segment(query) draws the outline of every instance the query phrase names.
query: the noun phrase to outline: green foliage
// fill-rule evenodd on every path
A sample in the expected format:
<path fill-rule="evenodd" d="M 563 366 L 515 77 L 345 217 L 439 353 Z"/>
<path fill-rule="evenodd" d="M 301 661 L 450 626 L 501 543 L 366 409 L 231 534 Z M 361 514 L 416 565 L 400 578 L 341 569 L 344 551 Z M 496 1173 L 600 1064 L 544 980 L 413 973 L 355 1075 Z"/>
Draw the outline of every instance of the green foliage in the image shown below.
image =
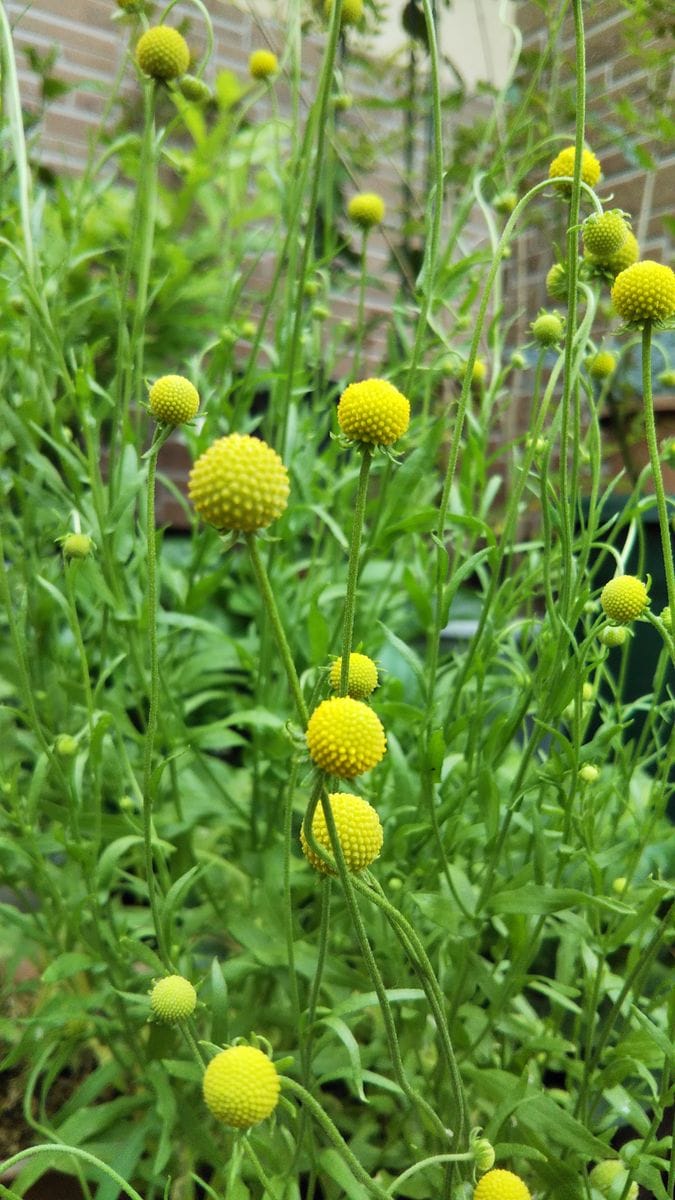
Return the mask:
<path fill-rule="evenodd" d="M 76 1174 L 86 1195 L 247 1199 L 397 1193 L 410 1196 L 472 1196 L 472 1129 L 481 1126 L 501 1166 L 520 1173 L 534 1195 L 589 1200 L 588 1167 L 619 1152 L 645 1193 L 667 1200 L 673 1179 L 672 1139 L 662 1121 L 672 1098 L 673 999 L 666 946 L 672 938 L 673 638 L 662 618 L 657 572 L 673 572 L 665 538 L 654 556 L 645 515 L 654 508 L 645 470 L 619 504 L 602 462 L 601 416 L 608 389 L 588 374 L 608 285 L 567 252 L 567 341 L 558 350 L 517 344 L 503 252 L 542 218 L 552 119 L 540 72 L 556 51 L 552 37 L 529 79 L 527 61 L 478 121 L 464 112 L 462 88 L 440 95 L 443 129 L 432 123 L 426 201 L 440 173 L 448 198 L 436 256 L 413 254 L 432 243 L 433 205 L 404 189 L 403 213 L 389 218 L 390 302 L 382 318 L 367 318 L 358 298 L 376 272 L 342 214 L 345 182 L 383 154 L 324 117 L 342 83 L 327 39 L 306 126 L 293 123 L 227 72 L 215 78 L 205 107 L 145 83 L 144 105 L 95 139 L 82 177 L 33 180 L 11 94 L 12 46 L 4 24 L 1 265 L 0 578 L 0 961 L 2 1068 L 20 1091 L 20 1149 L 42 1144 L 7 1192 L 18 1196 L 50 1168 Z M 375 804 L 384 828 L 383 854 L 361 879 L 320 879 L 299 852 L 299 829 L 325 788 L 306 755 L 302 716 L 328 694 L 327 671 L 344 641 L 377 660 L 381 682 L 371 701 L 388 734 L 385 760 L 348 786 Z M 174 479 L 167 479 L 182 524 L 153 528 L 154 469 L 165 484 L 174 447 L 192 460 L 227 432 L 257 432 L 280 452 L 292 477 L 289 507 L 254 546 L 202 525 Z M 224 1043 L 265 1038 L 285 1080 L 275 1116 L 243 1136 L 214 1123 L 200 1099 L 203 1065 Z M 378 334 L 360 360 L 410 396 L 413 421 L 392 454 L 374 453 L 369 477 L 338 435 L 335 405 L 366 335 Z M 616 566 L 654 577 L 651 611 L 618 649 L 603 646 L 598 594 Z M 177 371 L 193 380 L 203 402 L 194 423 L 158 437 L 145 407 L 147 380 Z M 148 1022 L 152 980 L 180 972 L 198 988 L 197 1012 L 179 1028 Z M 634 389 L 635 338 L 624 334 L 612 387 Z M 432 108 L 429 81 L 418 95 L 393 96 L 404 121 Z M 88 558 L 64 558 L 59 539 L 72 529 L 94 539 Z M 528 417 L 518 420 L 513 351 L 524 370 Z M 536 182 L 510 215 L 489 202 L 508 191 L 522 197 L 526 177 Z M 317 305 L 351 305 L 352 320 L 316 319 Z M 416 5 L 425 33 L 409 31 L 432 52 L 427 4 Z M 602 207 L 583 190 L 580 217 Z M 642 686 L 639 665 L 652 652 L 655 666 Z M 370 104 L 383 103 L 375 63 Z M 288 79 L 299 87 L 289 38 Z M 579 774 L 585 763 L 600 769 L 592 783 Z M 643 402 L 649 408 L 649 340 Z M 564 237 L 570 210 L 558 199 Z"/>

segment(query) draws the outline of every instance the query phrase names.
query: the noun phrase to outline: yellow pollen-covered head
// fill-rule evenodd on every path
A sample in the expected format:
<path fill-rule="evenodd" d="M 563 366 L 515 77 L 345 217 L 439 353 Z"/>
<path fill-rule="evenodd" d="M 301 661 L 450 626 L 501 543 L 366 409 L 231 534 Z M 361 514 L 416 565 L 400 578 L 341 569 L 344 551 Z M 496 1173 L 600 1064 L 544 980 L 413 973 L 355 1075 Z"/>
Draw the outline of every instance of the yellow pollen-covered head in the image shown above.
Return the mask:
<path fill-rule="evenodd" d="M 362 228 L 367 229 L 382 223 L 386 212 L 384 200 L 378 193 L 364 193 L 353 196 L 348 203 L 347 211 L 350 219 Z"/>
<path fill-rule="evenodd" d="M 250 532 L 266 527 L 285 510 L 290 490 L 288 472 L 276 452 L 264 442 L 248 435 L 231 434 L 214 442 L 195 462 L 189 476 L 189 497 L 202 518 L 220 530 Z"/>
<path fill-rule="evenodd" d="M 550 164 L 548 175 L 554 181 L 562 177 L 573 177 L 576 154 L 574 145 L 562 149 Z M 601 176 L 601 167 L 598 159 L 590 150 L 584 149 L 582 153 L 581 178 L 588 186 L 595 187 Z M 571 190 L 571 183 L 566 182 L 558 185 L 561 192 L 568 195 Z"/>
<path fill-rule="evenodd" d="M 603 587 L 600 598 L 601 606 L 607 617 L 619 625 L 624 625 L 628 624 L 643 614 L 649 603 L 649 599 L 646 586 L 643 581 L 636 577 L 628 575 L 621 575 L 612 579 Z"/>
<path fill-rule="evenodd" d="M 376 663 L 367 656 L 353 651 L 350 655 L 348 678 L 348 695 L 357 700 L 364 700 L 373 692 L 378 685 L 378 673 Z M 332 689 L 337 692 L 340 687 L 342 657 L 338 657 L 332 665 L 329 676 L 329 682 Z"/>
<path fill-rule="evenodd" d="M 271 1115 L 277 1105 L 280 1089 L 279 1076 L 272 1062 L 260 1049 L 247 1045 L 237 1045 L 224 1050 L 215 1056 L 206 1067 L 203 1079 L 203 1096 L 208 1107 L 215 1117 L 227 1125 L 241 1129 L 249 1128 Z"/>
<path fill-rule="evenodd" d="M 348 870 L 352 872 L 359 872 L 371 864 L 379 855 L 383 842 L 383 832 L 379 817 L 375 809 L 363 798 L 348 793 L 331 793 L 328 797 L 339 840 Z M 332 854 L 330 838 L 322 804 L 318 803 L 312 822 L 312 833 L 317 843 Z M 336 873 L 314 853 L 308 844 L 303 829 L 300 837 L 303 853 L 314 868 L 321 872 L 332 874 Z"/>
<path fill-rule="evenodd" d="M 148 402 L 151 415 L 160 423 L 174 426 L 188 421 L 195 417 L 199 408 L 200 399 L 197 390 L 189 380 L 179 375 L 165 375 L 156 380 L 149 390 Z"/>
<path fill-rule="evenodd" d="M 346 437 L 354 441 L 386 446 L 391 445 L 407 431 L 410 417 L 410 404 L 408 399 L 390 383 L 381 379 L 373 378 L 350 384 L 341 395 L 338 405 L 338 422 L 341 430 Z"/>
<path fill-rule="evenodd" d="M 531 1200 L 531 1193 L 522 1179 L 510 1171 L 497 1168 L 487 1172 L 478 1182 L 473 1192 L 473 1200 Z"/>
<path fill-rule="evenodd" d="M 143 73 L 159 81 L 168 81 L 179 77 L 187 71 L 190 60 L 190 53 L 187 43 L 178 30 L 170 26 L 160 25 L 148 29 L 141 36 L 136 47 L 136 62 Z"/>
<path fill-rule="evenodd" d="M 333 697 L 322 702 L 314 711 L 309 719 L 306 736 L 309 753 L 315 765 L 328 774 L 350 779 L 367 771 L 381 761 L 386 749 L 386 740 L 383 727 L 375 712 L 367 705 L 350 697 Z"/>
<path fill-rule="evenodd" d="M 626 323 L 639 326 L 643 325 L 647 322 L 662 322 L 675 315 L 675 274 L 670 267 L 648 260 L 635 263 L 619 273 L 615 279 L 611 294 L 615 310 Z"/>

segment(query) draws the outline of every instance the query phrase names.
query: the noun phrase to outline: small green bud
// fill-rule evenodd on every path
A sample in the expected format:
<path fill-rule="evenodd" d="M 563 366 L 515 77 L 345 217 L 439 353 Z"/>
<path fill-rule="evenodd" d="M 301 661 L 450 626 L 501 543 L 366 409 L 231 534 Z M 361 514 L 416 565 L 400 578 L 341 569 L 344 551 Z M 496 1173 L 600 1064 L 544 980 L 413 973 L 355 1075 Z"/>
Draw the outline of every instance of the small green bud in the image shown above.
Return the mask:
<path fill-rule="evenodd" d="M 586 783 L 595 783 L 601 774 L 598 768 L 592 764 L 588 763 L 583 765 L 579 770 L 578 775 L 581 780 Z"/>
<path fill-rule="evenodd" d="M 91 537 L 85 534 L 79 533 L 71 533 L 62 538 L 62 551 L 66 559 L 83 559 L 87 558 L 94 548 L 94 543 Z"/>
<path fill-rule="evenodd" d="M 202 80 L 190 74 L 186 74 L 181 78 L 178 86 L 181 93 L 185 99 L 198 104 L 205 103 L 212 98 L 212 92 L 208 85 Z"/>
<path fill-rule="evenodd" d="M 522 353 L 516 351 L 511 354 L 510 365 L 515 370 L 520 370 L 525 369 L 527 365 L 527 361 L 525 357 Z"/>
<path fill-rule="evenodd" d="M 627 628 L 620 626 L 606 626 L 600 632 L 598 636 L 603 645 L 609 648 L 613 648 L 618 647 L 624 644 L 628 635 Z"/>
<path fill-rule="evenodd" d="M 493 205 L 496 211 L 509 216 L 514 210 L 518 202 L 517 194 L 511 190 L 507 190 L 496 195 L 493 201 Z"/>
<path fill-rule="evenodd" d="M 628 885 L 628 881 L 626 877 L 616 877 L 612 883 L 612 890 L 618 895 L 623 895 L 626 890 Z"/>
<path fill-rule="evenodd" d="M 59 734 L 56 739 L 54 744 L 54 748 L 57 754 L 63 757 L 72 757 L 77 754 L 78 748 L 78 742 L 73 736 L 66 734 Z"/>
<path fill-rule="evenodd" d="M 530 325 L 534 339 L 543 347 L 551 347 L 560 343 L 564 336 L 564 319 L 556 312 L 542 312 Z"/>
<path fill-rule="evenodd" d="M 324 305 L 317 304 L 312 307 L 311 314 L 314 319 L 321 322 L 326 320 L 331 316 L 331 310 Z"/>

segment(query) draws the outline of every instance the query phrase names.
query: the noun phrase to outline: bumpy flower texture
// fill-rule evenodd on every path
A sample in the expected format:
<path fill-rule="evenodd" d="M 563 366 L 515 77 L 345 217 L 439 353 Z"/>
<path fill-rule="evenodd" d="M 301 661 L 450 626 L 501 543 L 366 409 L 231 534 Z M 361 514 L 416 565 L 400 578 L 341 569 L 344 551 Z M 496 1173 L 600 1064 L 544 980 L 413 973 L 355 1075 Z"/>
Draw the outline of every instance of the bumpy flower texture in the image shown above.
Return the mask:
<path fill-rule="evenodd" d="M 363 0 L 343 0 L 341 14 L 341 25 L 354 25 L 359 23 L 363 16 L 364 7 Z M 327 17 L 330 17 L 334 0 L 325 0 L 324 5 L 324 9 Z"/>
<path fill-rule="evenodd" d="M 622 247 L 630 231 L 628 224 L 619 210 L 612 210 L 599 214 L 594 214 L 588 217 L 583 225 L 583 237 L 584 249 L 600 261 L 610 258 Z"/>
<path fill-rule="evenodd" d="M 350 384 L 341 395 L 338 405 L 338 424 L 346 437 L 354 441 L 386 446 L 391 445 L 407 431 L 410 417 L 410 404 L 408 399 L 391 384 L 381 379 L 370 379 Z"/>
<path fill-rule="evenodd" d="M 501 1169 L 494 1169 L 483 1175 L 474 1189 L 473 1200 L 531 1200 L 531 1194 L 525 1183 L 520 1177 L 509 1171 Z"/>
<path fill-rule="evenodd" d="M 160 1020 L 168 1023 L 186 1019 L 194 1012 L 197 1001 L 197 995 L 194 987 L 190 981 L 179 975 L 171 975 L 159 980 L 154 986 L 150 995 L 150 1004 L 153 1014 Z"/>
<path fill-rule="evenodd" d="M 642 325 L 648 322 L 662 322 L 675 315 L 675 274 L 670 267 L 648 260 L 643 260 L 632 265 L 619 273 L 614 282 L 611 294 L 616 313 L 628 324 Z"/>
<path fill-rule="evenodd" d="M 351 198 L 348 204 L 348 215 L 353 222 L 363 228 L 367 229 L 382 223 L 385 215 L 385 205 L 382 197 L 375 193 L 359 193 Z"/>
<path fill-rule="evenodd" d="M 617 363 L 615 357 L 610 351 L 599 351 L 588 361 L 588 368 L 591 376 L 599 380 L 607 379 L 615 372 Z"/>
<path fill-rule="evenodd" d="M 351 779 L 371 769 L 380 762 L 386 750 L 386 741 L 383 727 L 377 716 L 370 707 L 349 697 L 333 697 L 322 702 L 311 715 L 306 734 L 308 749 L 313 762 L 326 773 L 341 778 Z"/>
<path fill-rule="evenodd" d="M 550 164 L 548 173 L 550 179 L 556 180 L 562 177 L 573 177 L 576 153 L 574 145 L 560 151 Z M 595 187 L 601 176 L 601 167 L 599 161 L 591 151 L 584 149 L 582 155 L 581 178 L 588 186 Z M 571 183 L 564 183 L 559 185 L 561 191 L 568 193 L 571 189 Z"/>
<path fill-rule="evenodd" d="M 226 1125 L 241 1129 L 245 1129 L 257 1124 L 272 1114 L 277 1104 L 280 1090 L 279 1076 L 271 1060 L 260 1050 L 252 1046 L 238 1044 L 217 1054 L 207 1065 L 203 1080 L 203 1097 L 209 1109 L 215 1117 Z"/>
<path fill-rule="evenodd" d="M 136 60 L 141 71 L 152 78 L 162 81 L 168 81 L 179 77 L 187 71 L 190 60 L 190 53 L 187 43 L 178 30 L 169 26 L 159 25 L 146 30 L 141 37 L 136 47 Z"/>
<path fill-rule="evenodd" d="M 156 380 L 150 389 L 148 398 L 150 412 L 157 422 L 174 426 L 190 420 L 198 413 L 200 400 L 197 390 L 189 380 L 179 375 L 165 375 Z"/>
<path fill-rule="evenodd" d="M 549 347 L 557 345 L 563 339 L 565 328 L 563 319 L 558 313 L 542 313 L 531 323 L 531 328 L 534 339 L 543 347 Z"/>
<path fill-rule="evenodd" d="M 649 603 L 647 589 L 643 581 L 636 577 L 628 575 L 622 575 L 611 579 L 603 588 L 600 598 L 601 607 L 608 618 L 620 626 L 628 624 L 643 614 Z"/>
<path fill-rule="evenodd" d="M 331 793 L 328 797 L 333 815 L 340 844 L 349 872 L 358 872 L 370 865 L 379 855 L 383 842 L 383 832 L 379 817 L 375 809 L 363 798 L 348 793 Z M 322 805 L 318 804 L 312 822 L 312 833 L 318 844 L 331 853 L 331 843 Z M 303 853 L 314 868 L 321 872 L 332 874 L 336 873 L 316 855 L 308 845 L 303 829 L 300 837 Z"/>
<path fill-rule="evenodd" d="M 378 685 L 378 673 L 376 663 L 367 656 L 353 651 L 350 655 L 347 690 L 350 697 L 359 700 L 364 700 L 371 694 Z M 329 682 L 332 689 L 338 691 L 340 687 L 342 662 L 342 657 L 338 657 L 332 665 L 329 676 Z"/>
<path fill-rule="evenodd" d="M 249 72 L 253 79 L 263 80 L 272 76 L 277 73 L 279 65 L 277 56 L 273 52 L 263 49 L 252 52 L 249 58 Z"/>
<path fill-rule="evenodd" d="M 288 473 L 277 453 L 264 442 L 248 435 L 231 434 L 214 442 L 195 462 L 189 476 L 189 497 L 201 517 L 221 531 L 252 532 L 267 526 L 284 512 L 290 491 Z"/>

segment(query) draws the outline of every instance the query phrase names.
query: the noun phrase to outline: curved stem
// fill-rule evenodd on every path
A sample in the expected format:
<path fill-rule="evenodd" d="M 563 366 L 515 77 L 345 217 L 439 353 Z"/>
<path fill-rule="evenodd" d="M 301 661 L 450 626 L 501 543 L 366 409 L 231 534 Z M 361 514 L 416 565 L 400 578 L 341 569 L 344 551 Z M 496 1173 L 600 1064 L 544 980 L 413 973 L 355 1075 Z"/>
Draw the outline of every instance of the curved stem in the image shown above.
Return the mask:
<path fill-rule="evenodd" d="M 166 965 L 170 966 L 170 961 L 159 910 L 154 870 L 152 844 L 152 811 L 153 805 L 152 764 L 158 717 L 159 699 L 159 665 L 157 635 L 157 558 L 155 516 L 155 486 L 157 459 L 161 447 L 170 430 L 161 430 L 156 433 L 148 460 L 146 512 L 148 607 L 147 613 L 150 678 L 148 717 L 144 742 L 143 767 L 143 831 L 146 878 L 150 905 L 160 955 Z"/>
<path fill-rule="evenodd" d="M 668 601 L 671 615 L 672 628 L 675 629 L 675 578 L 670 527 L 668 517 L 667 501 L 664 487 L 656 432 L 651 373 L 651 343 L 652 327 L 651 322 L 647 322 L 644 327 L 642 337 L 642 377 L 645 429 L 649 451 L 658 512 L 663 558 L 666 577 Z"/>
<path fill-rule="evenodd" d="M 281 621 L 266 569 L 262 560 L 254 533 L 246 533 L 245 537 L 257 583 L 274 636 L 286 671 L 287 677 L 303 729 L 307 725 L 308 714 L 289 644 Z"/>
<path fill-rule="evenodd" d="M 389 1194 L 370 1177 L 344 1140 L 333 1122 L 312 1095 L 300 1084 L 286 1076 L 281 1076 L 281 1083 L 282 1089 L 290 1092 L 299 1099 L 328 1138 L 345 1162 L 357 1180 L 378 1200 L 389 1200 Z"/>
<path fill-rule="evenodd" d="M 390 1183 L 387 1188 L 387 1193 L 392 1197 L 405 1181 L 421 1170 L 425 1169 L 430 1166 L 446 1163 L 454 1163 L 464 1161 L 470 1161 L 475 1159 L 473 1151 L 459 1154 L 443 1154 L 431 1156 L 417 1162 L 407 1169 Z"/>
<path fill-rule="evenodd" d="M 36 1154 L 60 1152 L 82 1160 L 102 1171 L 132 1200 L 143 1200 L 139 1193 L 118 1174 L 114 1169 L 92 1154 L 82 1149 L 56 1143 L 33 1146 L 21 1151 L 0 1163 L 0 1175 L 16 1164 L 30 1158 Z"/>
<path fill-rule="evenodd" d="M 344 608 L 340 689 L 340 696 L 346 696 L 348 688 L 349 664 L 352 644 L 360 552 L 367 497 L 368 480 L 372 459 L 371 449 L 365 448 L 362 452 L 362 457 L 351 537 L 347 584 Z"/>

